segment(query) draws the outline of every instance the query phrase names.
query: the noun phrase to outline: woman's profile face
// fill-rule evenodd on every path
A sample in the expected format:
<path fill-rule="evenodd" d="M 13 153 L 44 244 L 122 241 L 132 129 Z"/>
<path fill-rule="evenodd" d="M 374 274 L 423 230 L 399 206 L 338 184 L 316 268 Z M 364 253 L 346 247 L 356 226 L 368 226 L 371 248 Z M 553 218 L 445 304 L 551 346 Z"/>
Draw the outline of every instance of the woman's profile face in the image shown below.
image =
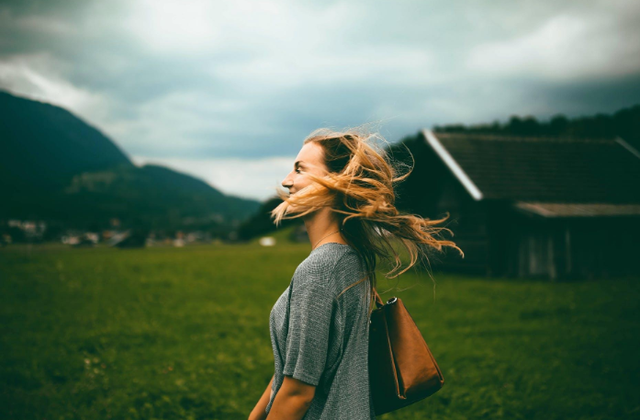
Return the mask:
<path fill-rule="evenodd" d="M 282 182 L 282 186 L 289 189 L 289 194 L 294 194 L 298 191 L 311 184 L 313 181 L 306 176 L 310 173 L 319 177 L 324 176 L 328 171 L 324 161 L 324 154 L 321 146 L 314 142 L 304 144 L 297 156 L 292 170 Z"/>

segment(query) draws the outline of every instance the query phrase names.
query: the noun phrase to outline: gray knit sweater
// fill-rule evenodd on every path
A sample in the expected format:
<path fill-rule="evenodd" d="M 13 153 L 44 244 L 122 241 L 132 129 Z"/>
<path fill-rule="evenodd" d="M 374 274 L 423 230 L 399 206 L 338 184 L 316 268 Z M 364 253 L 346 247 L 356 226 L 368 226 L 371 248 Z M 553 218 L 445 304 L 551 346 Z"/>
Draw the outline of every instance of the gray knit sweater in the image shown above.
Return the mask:
<path fill-rule="evenodd" d="M 373 420 L 375 416 L 369 389 L 368 358 L 369 319 L 368 315 L 369 289 L 369 280 L 363 281 L 336 298 L 344 289 L 365 276 L 363 266 L 356 252 L 351 246 L 332 242 L 316 247 L 296 269 L 290 284 L 276 302 L 270 314 L 270 333 L 274 356 L 275 369 L 272 397 L 265 410 L 268 414 L 285 375 L 316 386 L 315 397 L 302 420 Z"/>

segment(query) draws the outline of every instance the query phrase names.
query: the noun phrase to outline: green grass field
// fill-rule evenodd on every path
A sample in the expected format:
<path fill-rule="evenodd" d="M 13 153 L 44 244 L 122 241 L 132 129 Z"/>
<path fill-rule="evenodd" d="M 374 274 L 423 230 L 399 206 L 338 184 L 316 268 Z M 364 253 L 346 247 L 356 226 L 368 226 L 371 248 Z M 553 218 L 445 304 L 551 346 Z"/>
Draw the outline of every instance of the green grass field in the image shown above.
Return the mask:
<path fill-rule="evenodd" d="M 69 249 L 59 245 L 17 246 L 0 249 L 0 417 L 4 419 L 246 419 L 273 374 L 273 359 L 267 322 L 272 305 L 288 284 L 297 265 L 308 255 L 310 245 L 280 245 L 269 249 L 251 244 L 122 250 L 110 248 Z M 401 277 L 398 287 L 410 290 L 381 294 L 385 300 L 394 294 L 402 298 L 420 328 L 444 374 L 446 386 L 432 397 L 379 419 L 601 419 L 640 418 L 640 278 L 568 283 L 462 277 L 437 273 L 435 301 L 432 281 L 427 275 L 408 274 Z M 395 284 L 381 277 L 378 284 L 381 292 Z"/>

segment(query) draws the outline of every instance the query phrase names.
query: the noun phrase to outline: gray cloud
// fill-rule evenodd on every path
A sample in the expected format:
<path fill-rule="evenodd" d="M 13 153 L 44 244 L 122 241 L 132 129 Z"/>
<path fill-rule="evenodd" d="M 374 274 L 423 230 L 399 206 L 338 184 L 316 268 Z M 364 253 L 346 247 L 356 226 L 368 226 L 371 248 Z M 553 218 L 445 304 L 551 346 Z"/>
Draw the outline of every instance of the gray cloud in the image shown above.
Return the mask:
<path fill-rule="evenodd" d="M 148 159 L 179 159 L 182 166 L 187 159 L 250 159 L 296 155 L 303 138 L 315 128 L 352 126 L 374 121 L 391 142 L 430 125 L 458 122 L 473 123 L 506 118 L 513 113 L 544 118 L 560 112 L 570 116 L 612 111 L 640 102 L 640 6 L 635 0 L 501 1 L 454 0 L 425 2 L 339 1 L 296 2 L 291 0 L 215 2 L 202 0 L 62 1 L 26 1 L 6 1 L 0 4 L 0 88 L 62 105 L 101 128 L 130 154 Z"/>

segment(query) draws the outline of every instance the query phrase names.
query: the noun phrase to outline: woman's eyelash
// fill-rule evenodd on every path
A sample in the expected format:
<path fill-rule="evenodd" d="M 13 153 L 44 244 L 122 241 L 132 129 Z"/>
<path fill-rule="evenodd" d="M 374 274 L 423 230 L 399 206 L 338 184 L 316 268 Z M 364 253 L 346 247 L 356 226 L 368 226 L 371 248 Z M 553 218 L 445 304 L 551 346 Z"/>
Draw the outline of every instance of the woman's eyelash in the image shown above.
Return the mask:
<path fill-rule="evenodd" d="M 296 173 L 300 173 L 301 168 L 300 170 L 300 168 L 296 168 L 295 171 Z"/>

